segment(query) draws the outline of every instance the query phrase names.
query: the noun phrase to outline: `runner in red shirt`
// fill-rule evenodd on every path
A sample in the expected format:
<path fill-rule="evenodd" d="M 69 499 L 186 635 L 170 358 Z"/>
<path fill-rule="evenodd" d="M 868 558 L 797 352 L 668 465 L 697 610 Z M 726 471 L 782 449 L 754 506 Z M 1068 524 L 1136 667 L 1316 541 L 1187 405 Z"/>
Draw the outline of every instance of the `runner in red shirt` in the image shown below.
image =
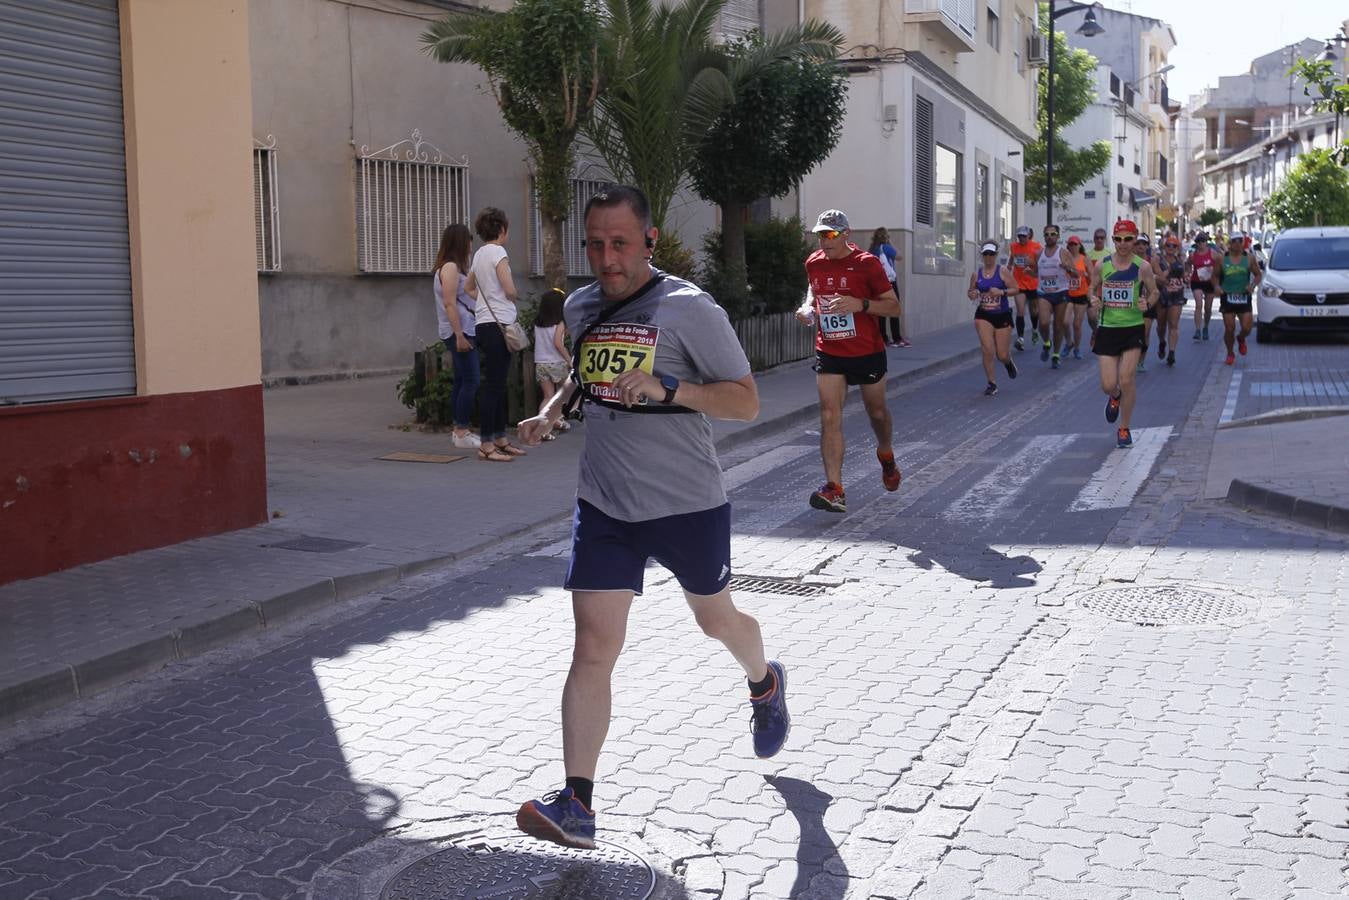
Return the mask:
<path fill-rule="evenodd" d="M 850 242 L 850 223 L 842 211 L 830 209 L 820 214 L 813 229 L 821 248 L 805 261 L 810 293 L 796 314 L 799 321 L 816 326 L 816 370 L 821 416 L 821 454 L 827 482 L 810 496 L 811 507 L 838 513 L 847 512 L 841 473 L 844 451 L 842 416 L 848 385 L 860 385 L 863 402 L 875 434 L 884 487 L 891 492 L 897 490 L 902 479 L 893 454 L 891 417 L 886 401 L 887 357 L 877 318 L 900 315 L 900 302 L 879 260 Z"/>
<path fill-rule="evenodd" d="M 1035 265 L 1043 249 L 1040 243 L 1033 240 L 1033 231 L 1029 226 L 1023 225 L 1016 229 L 1016 239 L 1009 245 L 1009 263 L 1016 281 L 1017 291 L 1015 296 L 1017 337 L 1015 342 L 1016 350 L 1024 350 L 1025 318 L 1026 307 L 1029 301 L 1032 327 L 1032 343 L 1038 342 L 1038 291 L 1039 283 L 1035 273 Z"/>

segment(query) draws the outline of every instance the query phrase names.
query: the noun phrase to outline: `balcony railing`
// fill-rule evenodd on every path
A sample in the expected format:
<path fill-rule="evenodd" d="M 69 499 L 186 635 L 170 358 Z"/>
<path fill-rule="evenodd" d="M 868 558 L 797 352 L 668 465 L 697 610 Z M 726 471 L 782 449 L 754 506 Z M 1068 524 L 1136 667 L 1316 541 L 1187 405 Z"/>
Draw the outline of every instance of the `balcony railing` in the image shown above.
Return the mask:
<path fill-rule="evenodd" d="M 910 20 L 934 25 L 933 35 L 940 38 L 955 52 L 973 52 L 976 48 L 977 19 L 976 10 L 978 5 L 975 0 L 905 0 L 904 12 Z"/>

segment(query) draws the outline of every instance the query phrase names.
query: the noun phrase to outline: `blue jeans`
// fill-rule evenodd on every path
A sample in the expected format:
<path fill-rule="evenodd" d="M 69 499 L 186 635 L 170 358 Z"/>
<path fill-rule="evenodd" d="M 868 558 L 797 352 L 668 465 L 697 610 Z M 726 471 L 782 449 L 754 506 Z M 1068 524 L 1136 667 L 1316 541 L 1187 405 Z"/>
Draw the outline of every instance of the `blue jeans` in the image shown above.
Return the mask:
<path fill-rule="evenodd" d="M 452 335 L 444 341 L 451 351 L 453 371 L 452 404 L 453 424 L 456 429 L 465 430 L 469 429 L 480 378 L 480 368 L 478 351 L 475 345 L 465 352 L 454 349 L 455 339 Z M 471 346 L 475 339 L 469 338 Z"/>
<path fill-rule="evenodd" d="M 494 323 L 479 323 L 476 329 L 478 348 L 483 355 L 486 371 L 479 411 L 481 440 L 484 444 L 505 438 L 507 425 L 507 379 L 512 353 L 507 347 L 500 325 Z"/>

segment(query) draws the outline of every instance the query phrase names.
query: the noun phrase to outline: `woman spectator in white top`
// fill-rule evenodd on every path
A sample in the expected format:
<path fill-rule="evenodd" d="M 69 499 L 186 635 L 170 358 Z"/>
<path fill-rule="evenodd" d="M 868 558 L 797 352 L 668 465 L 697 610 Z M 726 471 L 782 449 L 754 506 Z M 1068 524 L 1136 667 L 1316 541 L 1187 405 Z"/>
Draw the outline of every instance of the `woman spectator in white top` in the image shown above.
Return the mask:
<path fill-rule="evenodd" d="M 480 434 L 479 460 L 511 463 L 515 457 L 527 455 L 524 450 L 510 443 L 506 435 L 507 419 L 507 376 L 512 354 L 506 343 L 503 328 L 518 321 L 518 296 L 513 280 L 505 245 L 508 235 L 508 219 L 502 210 L 486 206 L 475 218 L 474 229 L 483 243 L 474 255 L 467 287 L 471 292 L 476 286 L 478 298 L 475 311 L 477 342 L 485 363 L 485 379 L 479 404 Z"/>
<path fill-rule="evenodd" d="M 563 319 L 565 294 L 560 288 L 552 288 L 541 298 L 534 325 L 534 358 L 536 379 L 541 391 L 540 413 L 544 410 L 553 396 L 567 380 L 570 372 L 570 356 L 565 344 L 566 328 Z M 557 423 L 552 430 L 542 436 L 542 440 L 555 440 L 556 432 L 571 430 L 565 418 Z"/>
<path fill-rule="evenodd" d="M 452 445 L 459 448 L 477 448 L 480 441 L 469 433 L 472 413 L 480 378 L 479 356 L 475 343 L 475 298 L 466 291 L 468 263 L 473 238 L 464 224 L 450 224 L 443 231 L 433 270 L 433 292 L 436 303 L 439 336 L 452 355 L 453 385 L 451 395 L 453 430 Z"/>

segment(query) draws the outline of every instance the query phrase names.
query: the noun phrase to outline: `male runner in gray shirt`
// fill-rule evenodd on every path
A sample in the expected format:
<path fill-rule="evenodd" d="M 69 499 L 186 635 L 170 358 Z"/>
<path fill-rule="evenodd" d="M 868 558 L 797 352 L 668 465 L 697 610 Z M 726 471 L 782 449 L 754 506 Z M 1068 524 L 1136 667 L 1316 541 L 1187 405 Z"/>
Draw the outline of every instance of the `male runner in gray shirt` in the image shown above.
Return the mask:
<path fill-rule="evenodd" d="M 707 416 L 748 421 L 758 416 L 758 396 L 748 362 L 723 309 L 695 285 L 652 268 L 649 261 L 657 232 L 651 225 L 648 200 L 637 188 L 617 185 L 591 198 L 585 209 L 586 253 L 596 281 L 570 295 L 563 310 L 569 334 L 578 336 L 573 359 L 573 379 L 535 417 L 519 423 L 520 439 L 534 445 L 560 420 L 572 393 L 581 389 L 587 409 L 584 448 L 581 456 L 571 559 L 565 585 L 572 593 L 576 633 L 572 661 L 561 701 L 566 788 L 520 807 L 516 823 L 528 834 L 569 847 L 594 847 L 595 817 L 591 806 L 595 769 L 610 721 L 612 671 L 624 642 L 629 611 L 650 557 L 674 573 L 702 630 L 728 647 L 750 681 L 754 751 L 761 758 L 779 752 L 791 727 L 785 701 L 785 668 L 766 658 L 757 620 L 737 609 L 730 598 L 730 512 Z"/>

